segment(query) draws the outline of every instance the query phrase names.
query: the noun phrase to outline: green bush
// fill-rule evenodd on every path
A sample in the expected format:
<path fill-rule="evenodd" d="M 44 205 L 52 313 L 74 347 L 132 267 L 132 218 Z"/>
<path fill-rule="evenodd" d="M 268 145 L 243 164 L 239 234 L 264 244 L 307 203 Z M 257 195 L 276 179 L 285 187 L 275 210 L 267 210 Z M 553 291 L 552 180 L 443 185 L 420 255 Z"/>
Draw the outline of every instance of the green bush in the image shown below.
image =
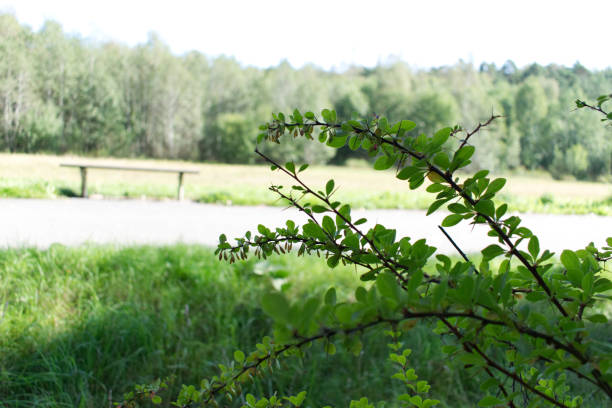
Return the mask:
<path fill-rule="evenodd" d="M 280 142 L 286 135 L 315 140 L 334 148 L 362 149 L 375 158 L 375 170 L 396 169 L 396 178 L 406 181 L 411 190 L 424 186 L 435 198 L 428 210 L 428 215 L 445 207 L 448 211 L 439 228 L 463 258 L 454 261 L 420 239 L 398 237 L 395 230 L 378 224 L 362 227 L 368 220 L 353 218 L 350 206 L 335 200 L 336 186 L 332 179 L 319 189 L 305 184 L 300 175 L 308 167 L 291 162 L 281 163 L 256 150 L 261 157 L 293 180 L 292 187 L 270 186 L 272 191 L 308 218 L 301 227 L 288 220 L 285 226 L 271 229 L 263 225 L 230 243 L 225 235 L 221 235 L 216 254 L 231 263 L 252 256 L 263 258 L 290 251 L 324 257 L 331 270 L 341 264 L 355 266 L 363 283 L 351 296 L 341 296 L 331 287 L 325 295 L 293 300 L 283 290 L 272 290 L 261 298 L 262 309 L 276 321 L 273 336 L 264 338 L 252 351 L 235 350 L 232 361 L 219 366 L 219 373 L 194 385 L 185 385 L 173 404 L 182 407 L 225 405 L 237 398 L 243 406 L 254 408 L 308 405 L 311 401 L 304 390 L 271 390 L 256 397 L 242 391 L 243 384 L 274 371 L 282 359 L 307 356 L 310 345 L 320 344 L 330 356 L 340 351 L 358 356 L 364 352 L 360 334 L 377 329 L 388 338 L 388 362 L 394 369 L 391 379 L 404 388 L 391 405 L 410 407 L 431 407 L 440 403 L 427 380 L 420 379 L 414 368 L 420 356 L 403 345 L 416 326 L 432 327 L 443 341 L 450 368 L 463 370 L 481 386 L 478 406 L 582 407 L 585 393 L 598 393 L 612 402 L 612 356 L 609 341 L 602 341 L 596 334 L 609 329 L 607 315 L 612 284 L 603 265 L 612 258 L 612 237 L 601 250 L 592 243 L 580 251 L 563 250 L 557 263 L 553 253 L 541 247 L 537 236 L 521 223 L 520 217 L 506 214 L 508 205 L 494 200 L 507 181 L 503 178 L 491 179 L 486 169 L 462 179 L 455 172 L 470 165 L 475 150 L 469 139 L 496 119 L 495 115 L 469 132 L 457 126 L 440 129 L 432 135 L 411 133 L 417 124 L 406 119 L 393 124 L 383 117 L 360 120 L 338 121 L 335 111 L 323 110 L 320 115 L 295 110 L 291 115 L 275 114 L 271 122 L 263 126 L 257 141 Z M 492 244 L 482 249 L 480 263 L 469 258 L 446 230 L 460 223 L 487 225 Z M 135 406 L 140 401 L 163 402 L 158 393 L 164 382 L 140 386 L 126 396 L 122 406 Z M 353 394 L 350 407 L 374 407 L 368 398 Z M 581 384 L 579 389 L 568 386 L 568 376 Z M 433 271 L 426 268 L 429 261 L 436 265 Z"/>

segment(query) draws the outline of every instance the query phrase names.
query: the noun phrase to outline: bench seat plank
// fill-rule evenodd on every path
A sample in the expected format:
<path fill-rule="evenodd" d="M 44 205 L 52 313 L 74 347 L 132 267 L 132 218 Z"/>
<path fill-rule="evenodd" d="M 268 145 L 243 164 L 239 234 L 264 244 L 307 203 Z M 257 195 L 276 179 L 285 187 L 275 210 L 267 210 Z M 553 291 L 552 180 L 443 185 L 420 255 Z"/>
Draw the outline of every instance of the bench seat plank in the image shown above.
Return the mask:
<path fill-rule="evenodd" d="M 104 165 L 77 164 L 72 163 L 68 164 L 67 163 L 63 163 L 59 165 L 62 167 L 91 168 L 96 169 L 125 170 L 128 171 L 141 171 L 160 172 L 183 173 L 194 174 L 198 174 L 200 171 L 189 169 L 183 169 L 161 168 L 156 168 L 136 167 L 126 166 Z"/>
<path fill-rule="evenodd" d="M 171 173 L 178 173 L 178 181 L 177 200 L 182 201 L 184 197 L 183 178 L 183 174 L 198 174 L 200 171 L 189 169 L 154 168 L 124 166 L 108 165 L 85 164 L 73 163 L 61 163 L 60 167 L 71 167 L 80 169 L 81 177 L 81 197 L 86 198 L 87 196 L 87 169 L 119 170 L 132 171 L 164 172 Z"/>

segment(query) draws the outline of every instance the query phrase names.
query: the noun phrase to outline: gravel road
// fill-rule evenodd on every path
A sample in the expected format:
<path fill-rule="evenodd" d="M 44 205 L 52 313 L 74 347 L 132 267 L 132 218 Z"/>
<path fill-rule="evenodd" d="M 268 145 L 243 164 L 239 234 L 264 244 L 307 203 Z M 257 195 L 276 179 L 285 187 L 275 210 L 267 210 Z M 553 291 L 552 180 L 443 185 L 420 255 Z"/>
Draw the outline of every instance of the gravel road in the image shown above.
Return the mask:
<path fill-rule="evenodd" d="M 258 223 L 271 227 L 282 225 L 289 218 L 301 224 L 306 219 L 295 210 L 261 206 L 247 207 L 211 205 L 186 202 L 160 202 L 129 200 L 97 200 L 75 199 L 42 200 L 20 199 L 1 199 L 0 204 L 0 247 L 33 247 L 45 248 L 54 243 L 77 245 L 84 243 L 147 244 L 195 243 L 213 246 L 217 243 L 219 234 L 224 233 L 230 238 L 243 235 L 246 230 L 255 231 Z M 592 215 L 559 215 L 523 214 L 523 224 L 539 235 L 541 247 L 557 252 L 565 248 L 578 249 L 593 241 L 598 245 L 604 244 L 605 238 L 612 235 L 612 218 Z M 427 237 L 428 243 L 447 253 L 454 253 L 453 248 L 437 227 L 445 214 L 441 213 L 425 217 L 423 211 L 385 210 L 364 210 L 353 212 L 353 218 L 368 217 L 369 224 L 378 223 L 398 230 L 398 236 L 411 236 L 413 240 Z M 459 225 L 446 229 L 466 252 L 474 252 L 493 242 L 483 226 Z"/>

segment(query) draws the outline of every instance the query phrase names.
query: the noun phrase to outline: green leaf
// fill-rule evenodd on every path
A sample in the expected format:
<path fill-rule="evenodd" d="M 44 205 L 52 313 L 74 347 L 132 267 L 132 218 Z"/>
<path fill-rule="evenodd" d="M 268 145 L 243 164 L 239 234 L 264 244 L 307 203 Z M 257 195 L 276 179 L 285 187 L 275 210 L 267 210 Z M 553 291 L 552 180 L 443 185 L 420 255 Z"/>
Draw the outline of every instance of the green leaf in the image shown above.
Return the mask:
<path fill-rule="evenodd" d="M 459 348 L 458 346 L 454 345 L 443 345 L 441 349 L 443 353 L 448 354 L 454 354 Z"/>
<path fill-rule="evenodd" d="M 359 130 L 363 129 L 363 128 L 362 124 L 358 121 L 354 120 L 350 120 L 346 122 L 349 126 L 351 131 Z"/>
<path fill-rule="evenodd" d="M 324 120 L 326 123 L 330 123 L 332 122 L 332 118 L 331 111 L 328 109 L 324 109 L 321 111 L 321 115 Z"/>
<path fill-rule="evenodd" d="M 466 276 L 462 277 L 456 290 L 457 297 L 465 304 L 471 303 L 473 298 L 474 294 L 475 285 L 473 277 L 469 275 L 464 275 Z"/>
<path fill-rule="evenodd" d="M 330 306 L 334 306 L 336 303 L 336 290 L 334 287 L 330 287 L 326 292 L 324 300 L 326 305 Z"/>
<path fill-rule="evenodd" d="M 361 286 L 360 286 L 356 289 L 355 294 L 355 296 L 356 300 L 362 303 L 367 303 L 367 292 L 365 288 Z"/>
<path fill-rule="evenodd" d="M 493 201 L 489 200 L 481 200 L 476 203 L 475 208 L 478 212 L 484 215 L 486 215 L 490 217 L 494 217 L 495 211 L 495 207 Z"/>
<path fill-rule="evenodd" d="M 293 162 L 288 162 L 285 164 L 285 168 L 290 172 L 295 174 L 295 166 Z"/>
<path fill-rule="evenodd" d="M 234 353 L 234 360 L 238 363 L 240 364 L 244 362 L 245 358 L 245 353 L 240 350 L 236 350 Z"/>
<path fill-rule="evenodd" d="M 374 164 L 374 169 L 377 170 L 386 170 L 390 168 L 394 165 L 395 161 L 395 156 L 389 156 L 383 155 L 378 158 Z"/>
<path fill-rule="evenodd" d="M 449 200 L 447 199 L 440 199 L 433 202 L 428 209 L 426 215 L 429 215 L 436 211 L 439 208 L 445 203 Z"/>
<path fill-rule="evenodd" d="M 266 227 L 262 224 L 258 224 L 257 229 L 260 234 L 265 236 L 266 235 L 267 235 L 269 231 L 267 227 Z"/>
<path fill-rule="evenodd" d="M 326 215 L 327 216 L 324 216 L 322 221 L 322 225 L 325 231 L 327 231 L 330 235 L 334 235 L 336 231 L 336 227 L 334 222 L 332 218 Z"/>
<path fill-rule="evenodd" d="M 486 391 L 491 388 L 498 385 L 499 384 L 497 379 L 495 378 L 490 378 L 481 383 L 480 387 L 479 387 L 481 391 Z"/>
<path fill-rule="evenodd" d="M 452 131 L 452 128 L 448 127 L 447 127 L 437 131 L 434 135 L 432 139 L 432 143 L 437 147 L 442 146 L 448 139 Z"/>
<path fill-rule="evenodd" d="M 320 298 L 318 297 L 311 297 L 311 298 L 307 300 L 304 304 L 302 311 L 302 318 L 311 319 L 315 314 L 319 307 L 320 302 Z"/>
<path fill-rule="evenodd" d="M 539 245 L 539 241 L 537 237 L 533 235 L 529 241 L 528 248 L 529 253 L 531 254 L 534 259 L 536 259 L 539 253 L 540 248 Z"/>
<path fill-rule="evenodd" d="M 580 262 L 578 258 L 574 252 L 570 250 L 564 250 L 562 253 L 560 258 L 562 263 L 565 267 L 565 268 L 569 270 L 569 269 L 580 270 L 581 267 Z"/>
<path fill-rule="evenodd" d="M 381 295 L 384 297 L 399 301 L 399 285 L 398 285 L 395 277 L 390 273 L 386 272 L 378 275 L 376 281 L 376 285 Z"/>
<path fill-rule="evenodd" d="M 489 407 L 504 404 L 504 401 L 490 395 L 487 395 L 479 401 L 478 406 L 481 407 Z"/>
<path fill-rule="evenodd" d="M 419 269 L 413 273 L 406 287 L 406 291 L 409 292 L 416 290 L 421 283 L 424 276 L 423 270 Z"/>
<path fill-rule="evenodd" d="M 409 187 L 412 191 L 413 190 L 417 188 L 422 185 L 425 179 L 424 175 L 420 174 L 417 174 L 410 179 L 409 183 Z"/>
<path fill-rule="evenodd" d="M 332 179 L 330 179 L 326 184 L 326 194 L 329 196 L 332 192 L 334 188 L 335 184 L 334 180 Z"/>
<path fill-rule="evenodd" d="M 431 399 L 426 399 L 423 401 L 423 405 L 422 408 L 429 408 L 439 404 L 440 402 L 439 400 Z"/>
<path fill-rule="evenodd" d="M 334 268 L 339 264 L 340 258 L 340 254 L 336 254 L 328 258 L 326 263 L 330 268 Z"/>
<path fill-rule="evenodd" d="M 420 393 L 428 393 L 430 386 L 427 381 L 418 381 L 417 384 L 417 392 Z"/>
<path fill-rule="evenodd" d="M 357 234 L 353 234 L 349 235 L 346 235 L 346 236 L 342 242 L 342 244 L 353 250 L 358 250 L 359 248 L 359 238 Z"/>
<path fill-rule="evenodd" d="M 459 214 L 452 214 L 448 216 L 442 221 L 442 226 L 445 227 L 449 227 L 453 226 L 457 224 L 463 219 L 463 215 Z"/>
<path fill-rule="evenodd" d="M 499 219 L 506 213 L 508 206 L 506 203 L 502 203 L 496 210 L 496 218 Z"/>
<path fill-rule="evenodd" d="M 409 398 L 409 400 L 411 403 L 419 408 L 422 408 L 422 398 L 418 395 L 414 395 Z"/>
<path fill-rule="evenodd" d="M 490 183 L 485 193 L 485 195 L 490 194 L 494 194 L 503 188 L 503 187 L 506 183 L 506 179 L 504 178 L 497 178 Z"/>
<path fill-rule="evenodd" d="M 391 129 L 391 133 L 396 133 L 402 130 L 406 132 L 415 128 L 417 124 L 410 120 L 402 120 L 402 121 L 395 124 Z"/>
<path fill-rule="evenodd" d="M 490 260 L 496 257 L 505 253 L 505 250 L 500 247 L 501 246 L 495 244 L 491 244 L 481 251 L 483 255 L 483 256 L 486 260 Z"/>
<path fill-rule="evenodd" d="M 285 397 L 284 396 L 285 399 L 290 401 L 290 403 L 296 407 L 300 407 L 303 403 L 304 400 L 306 396 L 306 391 L 301 391 L 297 396 Z"/>
<path fill-rule="evenodd" d="M 604 292 L 610 290 L 612 290 L 612 282 L 609 280 L 605 278 L 599 278 L 595 283 L 594 288 L 594 292 L 597 293 Z"/>
<path fill-rule="evenodd" d="M 315 213 L 323 213 L 327 211 L 327 208 L 323 206 L 319 205 L 313 205 L 311 208 L 311 210 Z"/>
<path fill-rule="evenodd" d="M 432 183 L 434 184 L 430 184 L 426 189 L 426 191 L 432 193 L 436 193 L 446 189 L 448 188 L 439 183 Z"/>
<path fill-rule="evenodd" d="M 448 206 L 448 210 L 453 213 L 461 214 L 466 213 L 469 211 L 465 206 L 459 203 L 453 203 Z"/>
<path fill-rule="evenodd" d="M 447 170 L 450 165 L 450 160 L 447 153 L 445 152 L 440 152 L 435 155 L 433 159 L 433 163 L 438 166 L 443 170 Z"/>
<path fill-rule="evenodd" d="M 378 120 L 378 127 L 385 133 L 387 133 L 389 130 L 389 126 L 388 121 L 386 117 L 380 117 Z"/>
<path fill-rule="evenodd" d="M 586 319 L 594 323 L 607 323 L 608 321 L 607 317 L 605 315 L 601 314 L 596 314 L 586 317 Z"/>
<path fill-rule="evenodd" d="M 151 401 L 152 403 L 157 405 L 162 403 L 162 398 L 158 395 L 154 395 L 153 397 L 152 395 Z"/>
<path fill-rule="evenodd" d="M 548 297 L 544 292 L 540 291 L 536 291 L 528 293 L 527 292 L 526 299 L 532 302 L 535 302 L 547 299 Z"/>
<path fill-rule="evenodd" d="M 325 344 L 325 347 L 324 347 L 326 354 L 331 355 L 337 354 L 336 353 L 336 346 L 331 341 L 327 341 Z"/>
<path fill-rule="evenodd" d="M 564 250 L 560 257 L 562 263 L 567 270 L 567 276 L 570 281 L 576 287 L 580 287 L 582 284 L 582 278 L 583 276 L 580 262 L 576 254 L 572 251 L 568 250 Z"/>
<path fill-rule="evenodd" d="M 283 295 L 277 292 L 273 292 L 264 295 L 261 302 L 262 308 L 264 311 L 266 313 L 274 319 L 279 321 L 286 322 L 288 318 L 290 308 L 289 304 Z"/>
<path fill-rule="evenodd" d="M 329 139 L 327 143 L 328 146 L 335 148 L 339 148 L 343 147 L 346 143 L 347 137 L 349 136 L 345 135 L 335 135 Z"/>
<path fill-rule="evenodd" d="M 471 353 L 467 354 L 462 354 L 459 356 L 459 360 L 463 363 L 469 365 L 479 366 L 483 366 L 487 364 L 486 363 L 484 359 L 479 355 Z"/>
<path fill-rule="evenodd" d="M 404 168 L 395 176 L 399 179 L 402 180 L 406 180 L 410 178 L 415 174 L 423 171 L 417 167 L 413 166 L 409 166 Z"/>
<path fill-rule="evenodd" d="M 477 172 L 471 177 L 475 180 L 486 177 L 489 173 L 489 170 L 481 170 Z"/>
<path fill-rule="evenodd" d="M 472 146 L 464 146 L 456 152 L 453 158 L 453 163 L 458 164 L 460 164 L 470 159 L 473 154 L 474 154 L 475 150 L 476 149 Z"/>
<path fill-rule="evenodd" d="M 409 131 L 415 128 L 416 127 L 416 123 L 412 121 L 408 120 L 403 120 L 399 122 L 399 129 L 405 131 Z M 394 131 L 392 130 L 392 132 L 396 132 Z"/>
<path fill-rule="evenodd" d="M 362 140 L 363 139 L 356 135 L 354 135 L 350 137 L 348 145 L 350 149 L 354 151 L 358 149 L 361 146 Z"/>
<path fill-rule="evenodd" d="M 305 224 L 304 224 L 302 228 L 305 235 L 312 238 L 315 238 L 321 241 L 325 241 L 329 239 L 328 238 L 324 231 L 321 227 L 315 223 L 311 221 L 310 221 Z"/>
<path fill-rule="evenodd" d="M 350 304 L 339 304 L 335 309 L 334 313 L 339 322 L 343 324 L 352 324 L 353 309 Z"/>

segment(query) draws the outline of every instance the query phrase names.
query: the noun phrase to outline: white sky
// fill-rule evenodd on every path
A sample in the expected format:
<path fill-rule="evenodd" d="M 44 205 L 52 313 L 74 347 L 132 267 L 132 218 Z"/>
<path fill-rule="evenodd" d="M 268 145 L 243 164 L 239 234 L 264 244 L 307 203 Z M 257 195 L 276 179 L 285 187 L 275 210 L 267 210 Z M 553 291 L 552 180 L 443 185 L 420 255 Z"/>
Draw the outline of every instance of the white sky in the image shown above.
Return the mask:
<path fill-rule="evenodd" d="M 412 66 L 422 68 L 452 64 L 461 59 L 479 65 L 481 61 L 494 62 L 499 66 L 511 58 L 519 67 L 535 62 L 545 65 L 555 63 L 570 66 L 578 61 L 590 69 L 601 69 L 612 66 L 609 25 L 612 14 L 612 1 L 528 0 L 425 0 L 411 1 L 267 0 L 175 0 L 171 1 L 111 0 L 99 1 L 77 0 L 0 0 L 0 11 L 13 12 L 21 23 L 38 30 L 46 18 L 60 22 L 66 32 L 100 40 L 110 39 L 132 45 L 145 42 L 149 32 L 156 31 L 177 55 L 195 49 L 209 56 L 225 55 L 233 56 L 243 64 L 261 67 L 275 66 L 284 58 L 297 68 L 309 62 L 324 68 L 341 69 L 351 64 L 370 66 L 386 61 L 389 56 L 398 57 Z"/>

